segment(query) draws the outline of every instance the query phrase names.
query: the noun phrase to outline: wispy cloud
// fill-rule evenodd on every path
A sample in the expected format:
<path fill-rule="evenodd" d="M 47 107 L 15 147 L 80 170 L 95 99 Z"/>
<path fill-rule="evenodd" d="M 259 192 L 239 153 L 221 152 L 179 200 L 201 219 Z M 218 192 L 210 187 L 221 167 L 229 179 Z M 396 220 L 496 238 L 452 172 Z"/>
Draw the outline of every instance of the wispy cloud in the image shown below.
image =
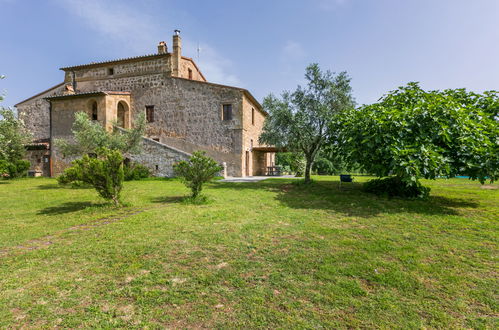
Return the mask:
<path fill-rule="evenodd" d="M 232 74 L 233 68 L 233 62 L 228 59 L 221 56 L 217 50 L 207 44 L 203 43 L 199 45 L 199 59 L 197 55 L 198 45 L 188 40 L 183 42 L 183 52 L 187 54 L 192 54 L 192 56 L 199 66 L 208 81 L 223 84 L 233 85 L 237 86 L 241 85 L 241 82 L 236 75 Z"/>
<path fill-rule="evenodd" d="M 295 41 L 290 40 L 286 42 L 287 43 L 283 46 L 282 51 L 283 57 L 285 61 L 293 60 L 293 61 L 302 59 L 306 56 L 306 52 L 303 46 L 299 43 Z"/>
<path fill-rule="evenodd" d="M 79 19 L 95 32 L 107 37 L 138 54 L 150 53 L 154 50 L 157 42 L 155 38 L 164 34 L 165 21 L 175 21 L 164 17 L 163 12 L 160 19 L 153 14 L 145 13 L 131 4 L 127 4 L 114 0 L 110 1 L 88 0 L 53 0 L 60 6 Z M 204 44 L 201 48 L 199 66 L 206 78 L 210 81 L 225 84 L 240 84 L 239 80 L 232 72 L 232 62 L 222 56 L 211 46 Z M 183 39 L 183 55 L 190 56 L 197 60 L 197 46 L 191 41 Z M 171 42 L 162 38 L 164 40 L 171 46 Z M 161 21 L 161 26 L 155 23 Z"/>
<path fill-rule="evenodd" d="M 77 0 L 55 0 L 58 4 L 81 20 L 90 28 L 103 35 L 121 43 L 126 47 L 136 52 L 143 51 L 145 47 L 152 48 L 150 44 L 154 45 L 152 38 L 154 29 L 150 22 L 154 20 L 145 13 L 140 13 L 132 8 L 117 1 Z"/>

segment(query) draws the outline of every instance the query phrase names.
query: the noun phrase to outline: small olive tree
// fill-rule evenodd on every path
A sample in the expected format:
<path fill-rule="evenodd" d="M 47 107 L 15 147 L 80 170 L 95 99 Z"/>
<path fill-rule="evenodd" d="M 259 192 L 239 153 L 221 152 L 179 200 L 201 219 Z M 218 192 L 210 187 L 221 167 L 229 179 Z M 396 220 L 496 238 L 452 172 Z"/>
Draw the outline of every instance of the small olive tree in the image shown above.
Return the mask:
<path fill-rule="evenodd" d="M 187 187 L 191 189 L 192 193 L 191 198 L 196 199 L 200 194 L 204 183 L 208 182 L 215 177 L 217 173 L 221 171 L 222 167 L 213 159 L 205 155 L 205 152 L 201 151 L 195 151 L 188 161 L 180 161 L 174 165 L 174 171 L 177 176 L 180 177 Z"/>
<path fill-rule="evenodd" d="M 66 169 L 62 175 L 58 177 L 59 184 L 78 183 L 83 183 L 91 185 L 98 193 L 103 198 L 113 202 L 116 207 L 121 205 L 120 194 L 123 187 L 124 176 L 123 163 L 123 157 L 120 151 L 102 148 L 95 151 L 97 156 L 93 157 L 85 155 L 80 159 L 74 160 L 71 167 Z"/>
<path fill-rule="evenodd" d="M 144 115 L 139 116 L 133 129 L 128 130 L 115 128 L 113 131 L 109 132 L 98 122 L 92 121 L 85 112 L 77 112 L 75 115 L 75 120 L 72 127 L 72 132 L 74 136 L 74 143 L 63 139 L 57 139 L 56 144 L 60 149 L 64 156 L 78 156 L 90 153 L 95 153 L 98 148 L 106 148 L 112 150 L 118 150 L 123 153 L 140 153 L 140 143 L 145 131 L 145 119 Z"/>

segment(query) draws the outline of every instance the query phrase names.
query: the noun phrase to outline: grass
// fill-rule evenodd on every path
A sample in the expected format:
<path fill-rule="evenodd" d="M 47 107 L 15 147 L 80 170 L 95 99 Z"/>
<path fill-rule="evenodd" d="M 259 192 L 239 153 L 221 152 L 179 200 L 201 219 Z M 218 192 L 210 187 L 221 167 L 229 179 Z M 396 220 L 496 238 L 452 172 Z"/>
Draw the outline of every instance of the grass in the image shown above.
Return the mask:
<path fill-rule="evenodd" d="M 0 328 L 27 327 L 79 327 L 190 328 L 194 327 L 225 328 L 357 328 L 362 327 L 397 328 L 495 328 L 499 326 L 497 255 L 499 207 L 498 185 L 483 186 L 464 179 L 424 181 L 432 190 L 429 201 L 386 199 L 361 192 L 359 183 L 344 186 L 339 191 L 337 177 L 315 177 L 312 186 L 293 185 L 291 180 L 277 179 L 248 183 L 213 182 L 203 190 L 211 202 L 205 205 L 190 205 L 182 201 L 189 191 L 177 180 L 146 180 L 126 183 L 124 194 L 128 207 L 118 210 L 103 203 L 92 189 L 60 188 L 55 180 L 42 178 L 0 182 Z"/>

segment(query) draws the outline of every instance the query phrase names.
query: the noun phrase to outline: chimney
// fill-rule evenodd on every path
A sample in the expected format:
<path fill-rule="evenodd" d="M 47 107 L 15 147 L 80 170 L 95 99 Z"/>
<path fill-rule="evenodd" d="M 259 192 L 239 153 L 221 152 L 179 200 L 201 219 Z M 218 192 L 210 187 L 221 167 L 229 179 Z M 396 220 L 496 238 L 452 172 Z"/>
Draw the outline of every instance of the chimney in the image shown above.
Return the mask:
<path fill-rule="evenodd" d="M 180 30 L 176 29 L 175 31 L 174 29 L 173 42 L 173 51 L 171 59 L 172 65 L 172 76 L 179 77 L 181 76 L 180 72 L 181 54 L 181 45 Z"/>
<path fill-rule="evenodd" d="M 158 45 L 158 54 L 166 54 L 167 52 L 167 46 L 165 42 L 164 41 L 160 41 Z"/>

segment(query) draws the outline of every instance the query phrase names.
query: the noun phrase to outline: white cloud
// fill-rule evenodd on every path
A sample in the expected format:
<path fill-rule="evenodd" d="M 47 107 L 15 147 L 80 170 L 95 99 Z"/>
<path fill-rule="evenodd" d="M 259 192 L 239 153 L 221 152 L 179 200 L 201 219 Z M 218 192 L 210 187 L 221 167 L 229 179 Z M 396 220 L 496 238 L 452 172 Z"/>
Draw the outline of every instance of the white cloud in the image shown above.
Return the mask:
<path fill-rule="evenodd" d="M 233 62 L 223 57 L 212 47 L 206 44 L 199 44 L 199 60 L 197 54 L 197 45 L 190 41 L 185 41 L 183 44 L 183 54 L 191 54 L 191 57 L 195 60 L 206 79 L 211 82 L 229 85 L 240 86 L 241 82 L 236 75 L 229 73 L 233 71 Z"/>
<path fill-rule="evenodd" d="M 138 54 L 147 54 L 155 51 L 157 42 L 155 38 L 164 34 L 165 21 L 175 21 L 164 17 L 165 13 L 161 13 L 161 18 L 145 13 L 139 9 L 118 1 L 80 0 L 55 0 L 58 5 L 77 17 L 93 30 L 100 34 L 120 43 L 124 47 Z M 221 56 L 214 48 L 204 43 L 201 47 L 199 66 L 208 81 L 224 84 L 240 84 L 239 79 L 232 72 L 232 62 Z M 197 59 L 197 45 L 192 41 L 183 39 L 183 55 Z M 171 50 L 171 40 L 160 39 L 165 40 Z"/>

